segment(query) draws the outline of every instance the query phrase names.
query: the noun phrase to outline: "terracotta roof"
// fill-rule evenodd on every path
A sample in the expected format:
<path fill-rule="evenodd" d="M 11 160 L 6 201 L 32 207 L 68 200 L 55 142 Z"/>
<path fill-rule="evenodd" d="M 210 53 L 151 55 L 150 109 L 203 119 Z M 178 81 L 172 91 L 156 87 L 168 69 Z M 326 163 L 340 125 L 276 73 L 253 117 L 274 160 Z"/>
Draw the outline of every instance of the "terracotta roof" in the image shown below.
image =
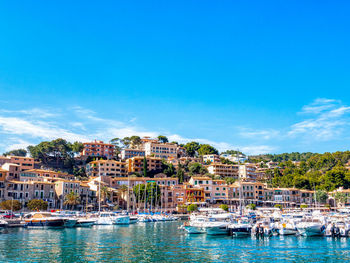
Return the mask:
<path fill-rule="evenodd" d="M 213 180 L 209 177 L 203 176 L 192 176 L 191 178 L 195 180 Z"/>

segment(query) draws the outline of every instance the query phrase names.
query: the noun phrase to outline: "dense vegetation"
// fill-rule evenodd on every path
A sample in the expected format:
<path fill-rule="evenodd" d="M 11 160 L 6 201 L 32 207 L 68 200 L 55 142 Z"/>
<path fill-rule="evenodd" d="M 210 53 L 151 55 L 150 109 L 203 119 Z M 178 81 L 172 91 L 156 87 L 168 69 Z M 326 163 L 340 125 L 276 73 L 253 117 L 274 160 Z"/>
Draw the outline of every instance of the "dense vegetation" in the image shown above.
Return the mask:
<path fill-rule="evenodd" d="M 258 162 L 266 162 L 271 161 L 275 162 L 292 161 L 306 161 L 311 157 L 317 154 L 315 153 L 308 152 L 302 153 L 296 152 L 291 152 L 293 153 L 272 154 L 268 154 L 252 156 L 249 157 L 249 161 L 257 163 Z"/>
<path fill-rule="evenodd" d="M 350 151 L 344 151 L 346 152 L 341 152 L 318 154 L 312 154 L 306 161 L 304 160 L 298 163 L 294 163 L 289 160 L 280 162 L 277 168 L 267 170 L 266 173 L 267 182 L 271 184 L 274 187 L 293 187 L 305 189 L 316 189 L 330 191 L 340 187 L 350 188 L 350 171 L 345 167 L 350 159 Z"/>

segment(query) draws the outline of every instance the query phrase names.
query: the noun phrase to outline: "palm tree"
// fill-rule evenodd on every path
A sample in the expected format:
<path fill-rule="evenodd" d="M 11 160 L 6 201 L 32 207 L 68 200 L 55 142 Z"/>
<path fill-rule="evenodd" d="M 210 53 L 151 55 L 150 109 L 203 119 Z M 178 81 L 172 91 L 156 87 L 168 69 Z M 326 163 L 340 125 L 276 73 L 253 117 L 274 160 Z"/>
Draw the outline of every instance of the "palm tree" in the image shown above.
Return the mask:
<path fill-rule="evenodd" d="M 101 187 L 101 199 L 102 199 L 105 204 L 106 202 L 109 198 L 111 193 L 110 192 L 109 188 L 105 186 Z"/>
<path fill-rule="evenodd" d="M 119 190 L 118 193 L 118 198 L 119 200 L 121 199 L 125 199 L 125 193 L 127 193 L 128 189 L 128 186 L 127 185 L 123 185 L 117 190 Z M 129 197 L 127 196 L 126 196 L 127 199 Z M 119 201 L 118 202 L 119 205 Z"/>
<path fill-rule="evenodd" d="M 76 192 L 75 194 L 72 190 L 70 193 L 65 196 L 64 206 L 65 205 L 67 205 L 71 207 L 71 208 L 77 206 L 75 205 L 80 204 L 80 197 Z"/>

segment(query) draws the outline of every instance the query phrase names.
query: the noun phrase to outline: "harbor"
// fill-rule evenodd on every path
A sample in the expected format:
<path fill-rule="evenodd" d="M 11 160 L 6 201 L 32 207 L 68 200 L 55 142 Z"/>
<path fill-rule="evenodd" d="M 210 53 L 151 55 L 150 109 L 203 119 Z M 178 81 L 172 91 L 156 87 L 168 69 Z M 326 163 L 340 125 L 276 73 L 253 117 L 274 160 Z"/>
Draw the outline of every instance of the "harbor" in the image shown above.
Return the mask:
<path fill-rule="evenodd" d="M 26 228 L 13 228 L 5 229 L 0 236 L 1 262 L 8 262 L 150 262 L 274 262 L 278 261 L 287 262 L 333 262 L 339 260 L 345 261 L 350 260 L 349 250 L 350 238 L 344 238 L 306 237 L 302 236 L 273 236 L 265 238 L 236 238 L 226 235 L 211 236 L 206 234 L 200 235 L 190 235 L 179 229 L 184 222 L 179 220 L 171 222 L 154 222 L 133 224 L 128 226 L 122 225 L 115 225 L 93 226 L 89 228 L 51 228 L 47 229 L 41 228 L 32 229 Z"/>

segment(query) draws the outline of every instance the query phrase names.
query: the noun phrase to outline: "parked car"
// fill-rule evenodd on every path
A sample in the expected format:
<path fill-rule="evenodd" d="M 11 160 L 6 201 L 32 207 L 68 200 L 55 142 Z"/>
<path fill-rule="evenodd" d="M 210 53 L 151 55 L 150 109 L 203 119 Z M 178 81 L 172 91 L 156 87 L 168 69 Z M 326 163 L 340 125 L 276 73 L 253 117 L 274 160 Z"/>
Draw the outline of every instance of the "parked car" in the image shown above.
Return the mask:
<path fill-rule="evenodd" d="M 17 218 L 17 217 L 13 212 L 6 210 L 0 210 L 0 218 L 8 219 Z"/>

